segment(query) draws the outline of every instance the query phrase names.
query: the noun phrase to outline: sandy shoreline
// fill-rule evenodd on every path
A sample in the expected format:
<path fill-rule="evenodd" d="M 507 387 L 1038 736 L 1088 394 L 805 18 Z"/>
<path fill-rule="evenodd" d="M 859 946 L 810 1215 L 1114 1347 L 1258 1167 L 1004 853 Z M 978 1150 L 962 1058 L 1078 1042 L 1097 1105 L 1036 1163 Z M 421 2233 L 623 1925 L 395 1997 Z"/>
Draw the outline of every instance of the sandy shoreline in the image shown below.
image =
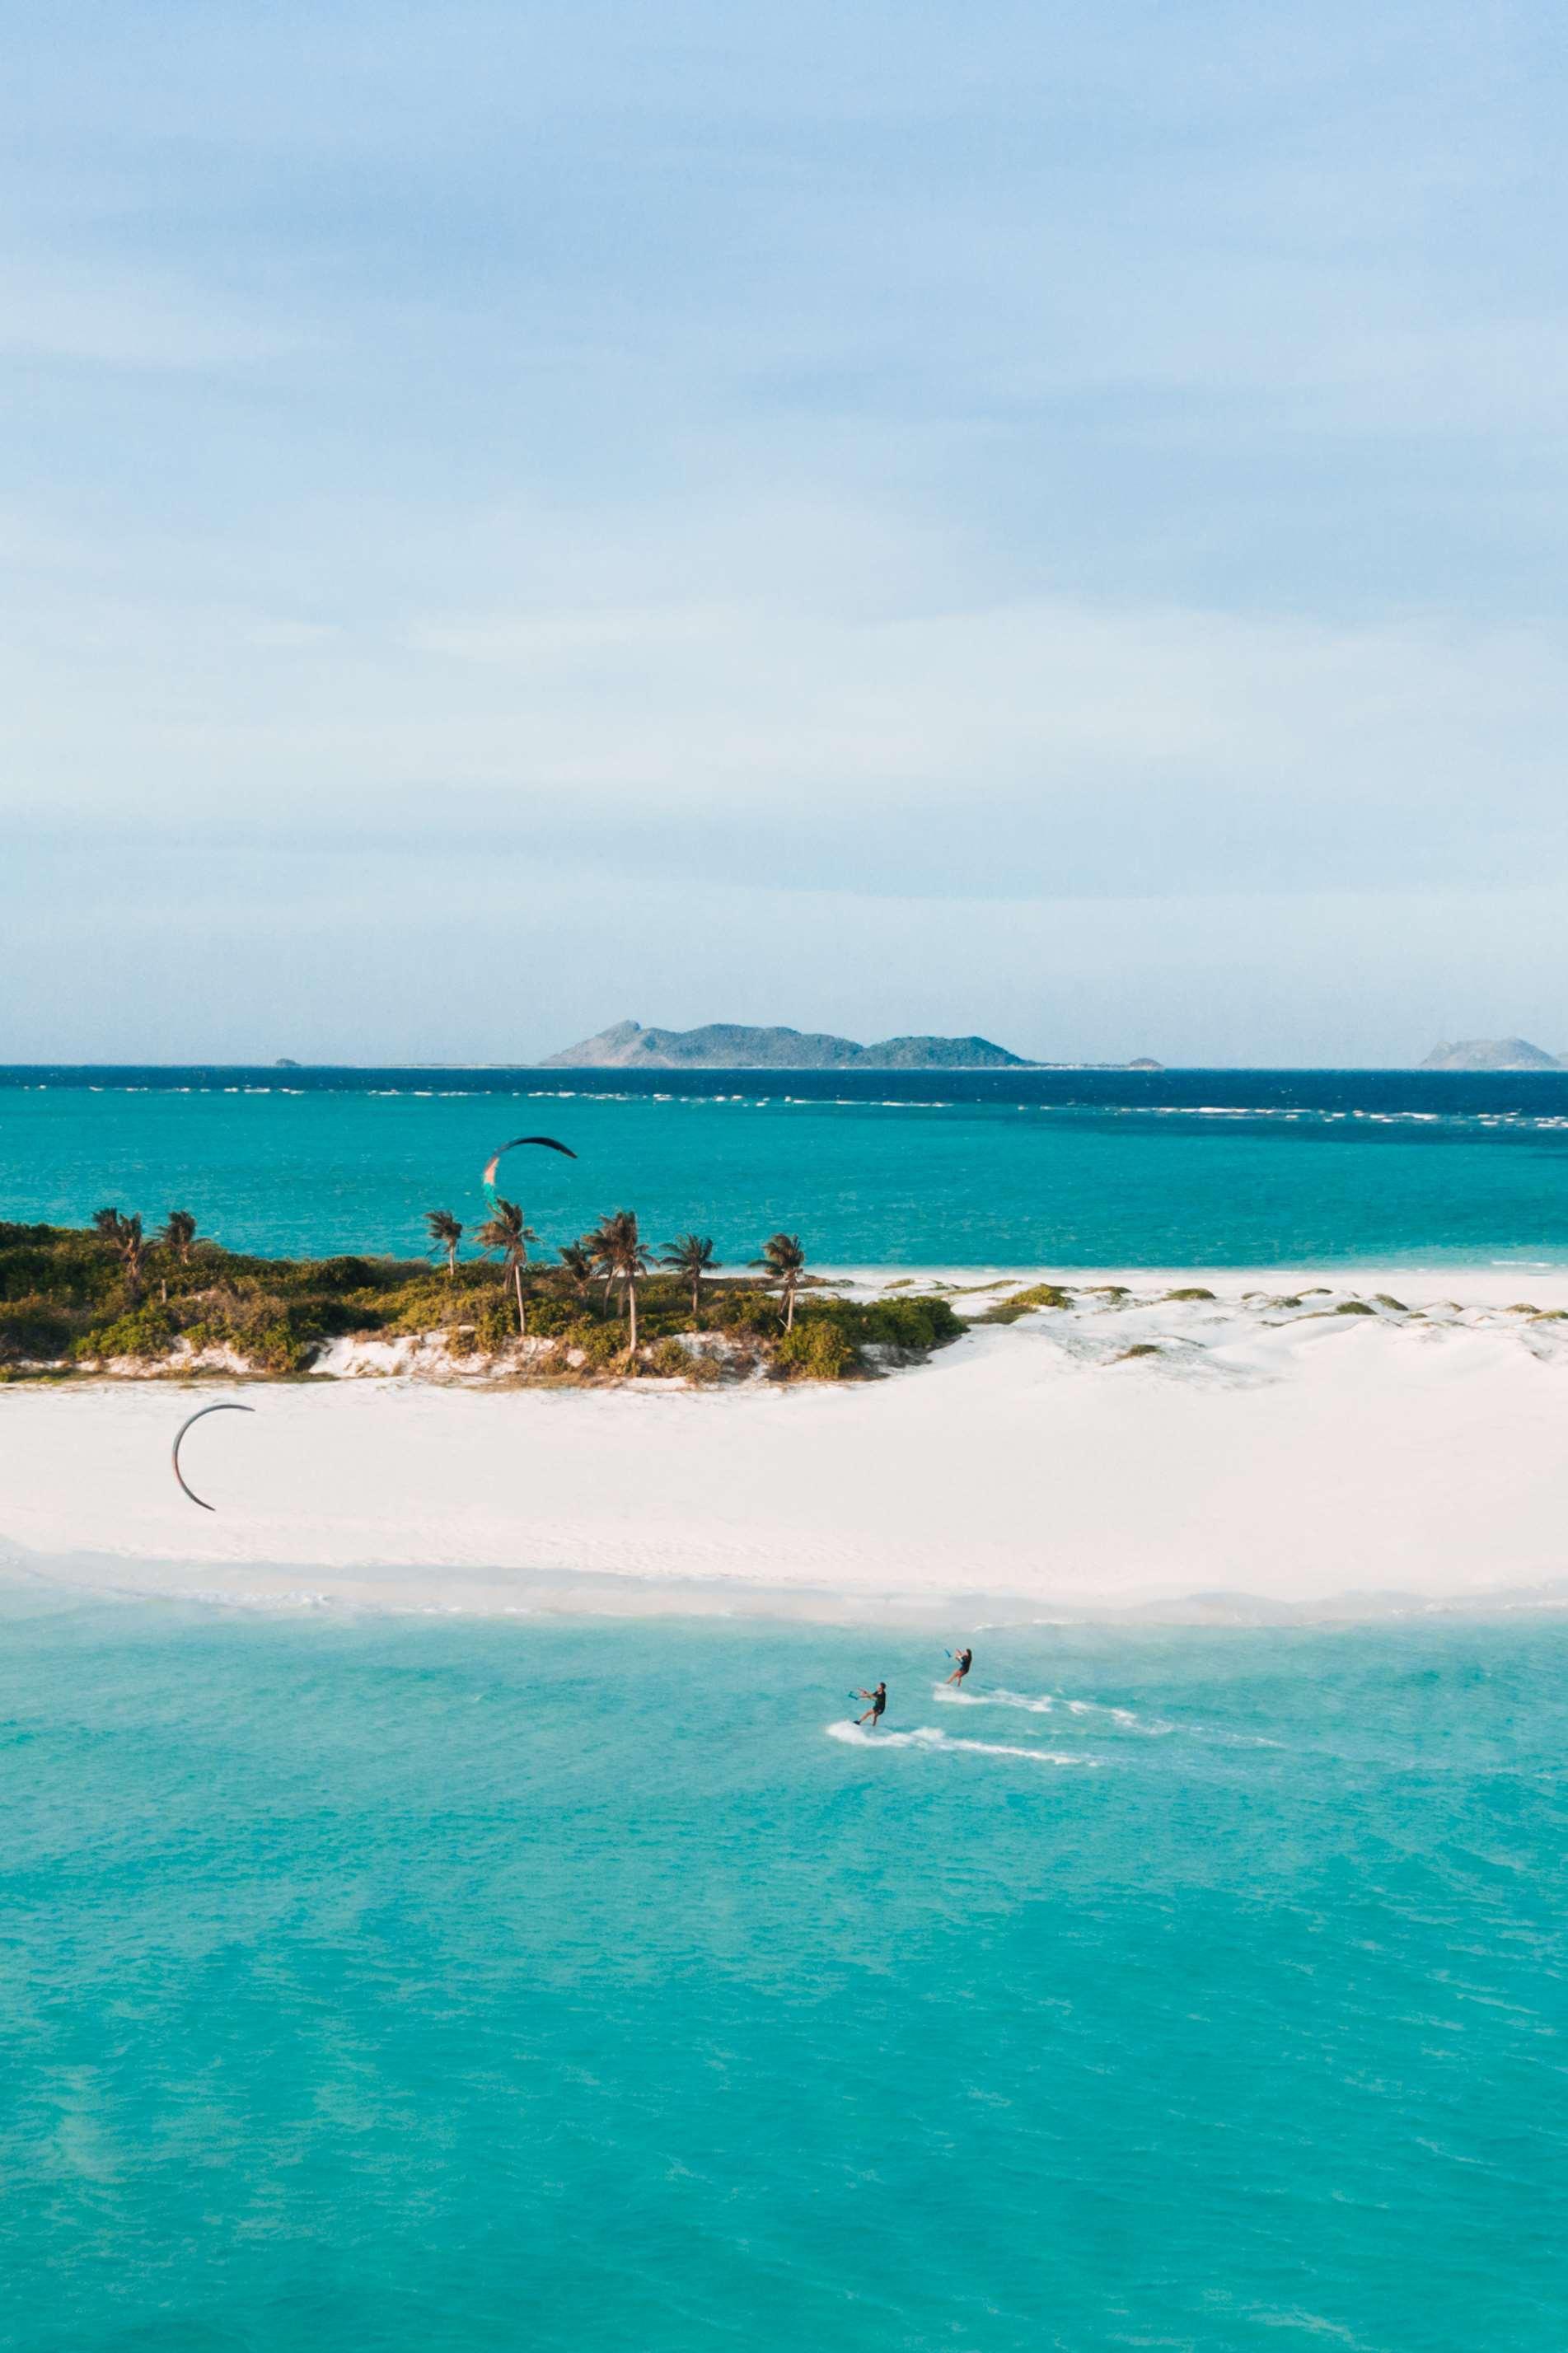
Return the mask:
<path fill-rule="evenodd" d="M 894 1614 L 975 1624 L 992 1615 L 1377 1616 L 1412 1609 L 1568 1606 L 1568 1271 L 1511 1266 L 1429 1271 L 1069 1273 L 1076 1306 L 976 1331 L 927 1365 L 871 1384 L 700 1393 L 648 1383 L 609 1391 L 456 1390 L 394 1378 L 294 1386 L 205 1384 L 203 1398 L 248 1398 L 255 1418 L 217 1417 L 192 1436 L 188 1463 L 220 1509 L 209 1517 L 184 1501 L 168 1472 L 168 1443 L 191 1392 L 156 1382 L 0 1389 L 0 1554 L 14 1575 L 64 1588 L 259 1604 L 445 1609 L 744 1609 L 817 1617 Z M 1380 1293 L 1393 1303 L 1366 1315 L 1336 1311 Z M 1192 1286 L 1214 1299 L 1171 1302 L 1166 1292 Z"/>

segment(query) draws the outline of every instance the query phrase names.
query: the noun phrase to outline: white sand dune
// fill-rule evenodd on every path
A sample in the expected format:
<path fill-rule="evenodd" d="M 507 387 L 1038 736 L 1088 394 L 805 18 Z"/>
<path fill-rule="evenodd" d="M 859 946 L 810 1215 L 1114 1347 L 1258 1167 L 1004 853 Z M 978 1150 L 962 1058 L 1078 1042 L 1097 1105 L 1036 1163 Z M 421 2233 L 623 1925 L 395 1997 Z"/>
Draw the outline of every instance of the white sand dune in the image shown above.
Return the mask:
<path fill-rule="evenodd" d="M 203 1388 L 199 1401 L 245 1397 L 256 1417 L 214 1416 L 187 1440 L 186 1472 L 219 1510 L 197 1512 L 170 1477 L 168 1442 L 196 1393 L 154 1382 L 0 1389 L 0 1533 L 21 1573 L 104 1591 L 443 1609 L 764 1607 L 811 1615 L 961 1608 L 964 1618 L 1154 1608 L 1171 1615 L 1378 1612 L 1394 1608 L 1568 1602 L 1568 1322 L 1517 1311 L 1568 1308 L 1568 1275 L 1506 1271 L 1355 1275 L 1354 1293 L 1402 1301 L 1369 1315 L 1336 1314 L 1351 1280 L 1309 1275 L 1068 1276 L 1077 1304 L 974 1333 L 927 1365 L 868 1385 L 696 1392 L 649 1383 L 618 1390 L 458 1390 L 400 1380 Z M 1214 1291 L 1214 1301 L 1167 1301 L 1182 1282 Z M 1120 1282 L 1129 1296 L 1085 1295 L 1088 1283 Z"/>

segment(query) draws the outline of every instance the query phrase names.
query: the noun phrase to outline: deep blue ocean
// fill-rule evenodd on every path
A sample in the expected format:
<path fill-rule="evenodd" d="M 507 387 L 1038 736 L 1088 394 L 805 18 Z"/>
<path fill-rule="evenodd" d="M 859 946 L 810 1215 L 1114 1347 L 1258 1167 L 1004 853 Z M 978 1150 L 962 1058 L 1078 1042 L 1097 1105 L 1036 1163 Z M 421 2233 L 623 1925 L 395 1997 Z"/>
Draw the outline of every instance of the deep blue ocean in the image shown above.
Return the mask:
<path fill-rule="evenodd" d="M 1335 1632 L 979 1632 L 971 1704 L 938 1702 L 939 1651 L 909 1634 L 774 1626 L 302 1619 L 28 1599 L 0 1596 L 0 1725 L 4 1725 L 0 2344 L 19 2353 L 789 2353 L 840 2342 L 874 2353 L 1341 2347 L 1374 2353 L 1556 2353 L 1568 2338 L 1567 1628 L 1455 1624 Z M 834 1736 L 850 1686 L 886 1674 L 894 1738 L 859 1746 Z"/>
<path fill-rule="evenodd" d="M 502 1178 L 549 1248 L 574 1238 L 608 1208 L 632 1207 L 655 1241 L 690 1229 L 713 1236 L 727 1261 L 749 1260 L 770 1231 L 797 1231 L 817 1262 L 842 1265 L 1352 1265 L 1358 1262 L 1568 1261 L 1568 1072 L 1469 1077 L 1408 1072 L 1128 1071 L 873 1074 L 12 1069 L 0 1071 L 0 1217 L 81 1222 L 104 1203 L 158 1220 L 175 1205 L 194 1209 L 204 1229 L 231 1246 L 275 1253 L 416 1252 L 425 1246 L 423 1212 L 439 1206 L 481 1219 L 482 1164 L 511 1134 L 546 1131 L 574 1147 L 577 1161 L 533 1150 L 503 1162 Z"/>

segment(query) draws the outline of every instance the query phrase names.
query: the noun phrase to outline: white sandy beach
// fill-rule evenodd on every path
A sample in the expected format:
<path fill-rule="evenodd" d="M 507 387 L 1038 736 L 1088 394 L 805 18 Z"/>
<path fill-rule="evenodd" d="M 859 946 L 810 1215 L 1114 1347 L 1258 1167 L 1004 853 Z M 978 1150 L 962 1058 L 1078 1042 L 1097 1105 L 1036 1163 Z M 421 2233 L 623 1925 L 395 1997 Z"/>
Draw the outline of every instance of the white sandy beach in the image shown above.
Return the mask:
<path fill-rule="evenodd" d="M 0 1551 L 17 1576 L 102 1592 L 443 1609 L 761 1608 L 807 1615 L 956 1611 L 969 1624 L 991 1612 L 1366 1615 L 1414 1608 L 1568 1604 L 1568 1273 L 1505 1269 L 1416 1273 L 1069 1274 L 1075 1307 L 977 1330 L 927 1364 L 869 1384 L 697 1392 L 650 1382 L 618 1390 L 463 1389 L 390 1377 L 292 1386 L 100 1383 L 0 1390 Z M 185 1412 L 221 1397 L 246 1399 L 255 1417 L 216 1416 L 190 1436 L 185 1469 L 218 1510 L 200 1513 L 175 1487 L 168 1443 Z M 1366 1315 L 1334 1311 L 1380 1293 L 1399 1303 Z M 1171 1302 L 1164 1293 L 1193 1284 L 1214 1300 Z M 1128 1297 L 1081 1294 L 1118 1282 Z"/>

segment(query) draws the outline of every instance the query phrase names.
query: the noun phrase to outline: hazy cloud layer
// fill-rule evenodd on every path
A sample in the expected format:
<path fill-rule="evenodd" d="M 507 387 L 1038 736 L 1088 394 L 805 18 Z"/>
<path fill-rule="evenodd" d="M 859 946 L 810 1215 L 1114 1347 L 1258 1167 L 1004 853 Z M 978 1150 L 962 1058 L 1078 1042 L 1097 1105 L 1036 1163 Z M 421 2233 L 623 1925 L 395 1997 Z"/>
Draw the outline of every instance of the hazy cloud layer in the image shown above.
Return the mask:
<path fill-rule="evenodd" d="M 1561 21 L 1540 7 L 1163 8 L 802 11 L 768 20 L 706 6 L 242 8 L 55 9 L 20 32 L 0 182 L 14 233 L 0 282 L 0 808 L 25 893 L 0 1052 L 95 1053 L 93 1004 L 124 1053 L 288 1050 L 250 1032 L 267 938 L 295 976 L 271 1002 L 314 1051 L 526 1053 L 609 1018 L 785 1018 L 853 1029 L 991 1027 L 1027 1050 L 1376 1059 L 1421 1051 L 1438 1029 L 1567 1029 L 1551 942 L 1568 913 L 1561 418 L 1565 381 Z M 526 985 L 514 1014 L 451 971 L 437 1050 L 397 944 Z M 133 959 L 85 908 L 119 906 L 143 937 Z M 85 928 L 67 982 L 33 956 Z"/>

